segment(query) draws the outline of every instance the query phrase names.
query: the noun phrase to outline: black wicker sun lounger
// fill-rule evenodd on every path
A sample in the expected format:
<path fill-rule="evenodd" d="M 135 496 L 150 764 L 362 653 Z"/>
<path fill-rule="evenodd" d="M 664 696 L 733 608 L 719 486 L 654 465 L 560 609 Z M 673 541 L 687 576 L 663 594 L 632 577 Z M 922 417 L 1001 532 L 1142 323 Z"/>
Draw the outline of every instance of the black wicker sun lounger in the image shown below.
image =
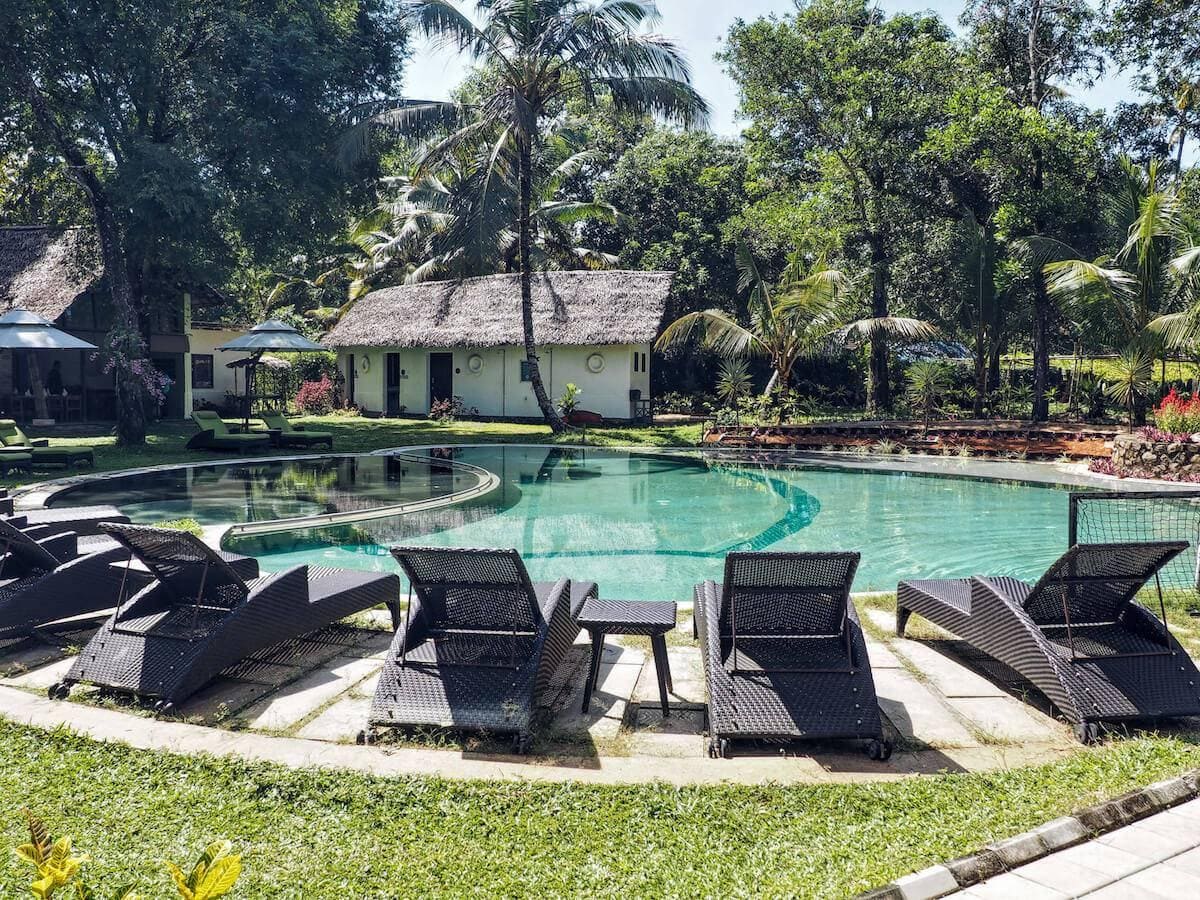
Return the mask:
<path fill-rule="evenodd" d="M 1170 560 L 1187 548 L 1187 541 L 1075 545 L 1033 585 L 1010 577 L 977 577 L 968 579 L 901 582 L 898 587 L 897 634 L 902 635 L 911 613 L 919 614 L 1012 669 L 1033 684 L 1075 727 L 1077 737 L 1086 744 L 1099 738 L 1099 722 L 1200 715 L 1200 671 L 1167 629 L 1159 584 L 1157 616 L 1134 599 Z"/>
<path fill-rule="evenodd" d="M 694 610 L 706 680 L 710 756 L 729 757 L 731 740 L 859 739 L 868 741 L 865 751 L 874 759 L 888 759 L 892 748 L 884 737 L 869 658 L 850 591 L 860 557 L 857 553 L 733 552 L 726 556 L 724 583 L 706 582 L 696 586 Z"/>
<path fill-rule="evenodd" d="M 190 533 L 133 525 L 107 525 L 103 528 L 149 570 L 154 580 L 121 605 L 79 655 L 65 680 L 49 689 L 51 698 L 64 698 L 74 683 L 87 683 L 157 701 L 156 712 L 167 712 L 231 665 L 259 650 L 299 637 L 379 604 L 389 605 L 394 619 L 398 614 L 398 578 L 394 575 L 300 566 L 260 578 L 245 579 L 230 562 Z"/>
<path fill-rule="evenodd" d="M 405 618 L 392 643 L 372 704 L 368 726 L 433 726 L 514 734 L 514 747 L 520 752 L 528 751 L 536 709 L 552 699 L 551 681 L 580 629 L 575 619 L 586 598 L 597 596 L 596 584 L 563 580 L 552 583 L 532 583 L 517 550 L 475 550 L 396 547 L 392 551 L 410 581 L 412 594 Z"/>
<path fill-rule="evenodd" d="M 113 564 L 124 562 L 129 553 L 113 543 L 84 547 L 74 533 L 62 532 L 41 538 L 38 529 L 23 530 L 17 526 L 19 519 L 0 519 L 0 640 L 27 636 L 40 627 L 61 620 L 109 609 L 117 605 L 122 572 Z"/>

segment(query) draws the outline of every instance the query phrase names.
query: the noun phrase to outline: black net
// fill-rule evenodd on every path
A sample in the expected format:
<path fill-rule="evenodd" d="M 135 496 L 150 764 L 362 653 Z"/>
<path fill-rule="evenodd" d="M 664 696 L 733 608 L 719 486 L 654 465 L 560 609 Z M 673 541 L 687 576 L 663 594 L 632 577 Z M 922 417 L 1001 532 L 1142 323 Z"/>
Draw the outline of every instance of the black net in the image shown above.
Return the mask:
<path fill-rule="evenodd" d="M 1197 545 L 1200 541 L 1200 491 L 1164 492 L 1094 492 L 1072 494 L 1070 500 L 1070 545 L 1085 544 L 1154 541 L 1187 541 L 1188 548 L 1166 564 L 1160 572 L 1163 589 L 1192 591 L 1200 599 L 1200 573 L 1197 566 Z"/>

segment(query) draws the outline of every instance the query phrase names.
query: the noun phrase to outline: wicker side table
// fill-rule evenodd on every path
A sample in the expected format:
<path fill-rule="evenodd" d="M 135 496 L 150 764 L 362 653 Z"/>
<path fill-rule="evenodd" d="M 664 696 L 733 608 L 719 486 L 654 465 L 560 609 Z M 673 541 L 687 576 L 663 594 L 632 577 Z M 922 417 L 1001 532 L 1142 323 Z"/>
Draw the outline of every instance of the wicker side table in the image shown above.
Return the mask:
<path fill-rule="evenodd" d="M 656 670 L 663 715 L 669 716 L 668 691 L 673 689 L 665 643 L 665 634 L 676 627 L 677 604 L 670 601 L 637 601 L 588 598 L 577 617 L 578 624 L 589 632 L 592 643 L 591 661 L 582 704 L 583 712 L 587 711 L 597 682 L 605 638 L 609 634 L 643 635 L 650 636 Z"/>

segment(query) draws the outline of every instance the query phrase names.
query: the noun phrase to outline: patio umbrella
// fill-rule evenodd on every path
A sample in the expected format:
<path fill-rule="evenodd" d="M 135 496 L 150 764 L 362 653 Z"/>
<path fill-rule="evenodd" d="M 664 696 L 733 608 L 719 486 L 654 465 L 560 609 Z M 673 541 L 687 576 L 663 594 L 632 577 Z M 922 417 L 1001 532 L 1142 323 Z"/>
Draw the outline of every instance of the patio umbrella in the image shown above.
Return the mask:
<path fill-rule="evenodd" d="M 245 395 L 243 405 L 243 428 L 248 431 L 255 370 L 264 352 L 292 352 L 323 351 L 328 348 L 305 337 L 294 328 L 278 320 L 269 320 L 256 326 L 246 333 L 218 347 L 219 351 L 241 351 L 251 353 L 244 364 L 246 371 L 244 382 Z"/>
<path fill-rule="evenodd" d="M 46 350 L 98 350 L 96 346 L 57 328 L 49 321 L 25 309 L 17 307 L 0 316 L 0 349 L 8 349 L 29 351 Z M 47 419 L 45 392 L 36 360 L 30 352 L 28 363 L 38 418 Z"/>

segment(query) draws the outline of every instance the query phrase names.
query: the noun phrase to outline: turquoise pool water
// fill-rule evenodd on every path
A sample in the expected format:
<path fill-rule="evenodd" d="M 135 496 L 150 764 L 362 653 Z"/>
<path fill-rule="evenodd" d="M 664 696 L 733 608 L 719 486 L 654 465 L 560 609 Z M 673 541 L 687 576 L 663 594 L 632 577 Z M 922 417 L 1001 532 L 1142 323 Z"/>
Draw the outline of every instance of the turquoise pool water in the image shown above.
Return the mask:
<path fill-rule="evenodd" d="M 855 590 L 892 589 L 901 578 L 966 576 L 985 572 L 1035 578 L 1066 548 L 1068 491 L 1051 487 L 909 474 L 840 470 L 817 465 L 783 468 L 708 463 L 694 456 L 495 445 L 440 451 L 498 474 L 503 486 L 487 498 L 446 508 L 354 524 L 241 538 L 226 542 L 226 548 L 258 556 L 265 569 L 276 569 L 304 562 L 377 570 L 396 570 L 386 548 L 396 542 L 428 546 L 517 547 L 535 580 L 561 576 L 598 581 L 607 597 L 688 599 L 694 582 L 721 576 L 724 555 L 731 550 L 857 550 L 863 553 Z M 289 503 L 275 490 L 273 504 Z M 140 505 L 140 518 L 152 513 Z"/>

